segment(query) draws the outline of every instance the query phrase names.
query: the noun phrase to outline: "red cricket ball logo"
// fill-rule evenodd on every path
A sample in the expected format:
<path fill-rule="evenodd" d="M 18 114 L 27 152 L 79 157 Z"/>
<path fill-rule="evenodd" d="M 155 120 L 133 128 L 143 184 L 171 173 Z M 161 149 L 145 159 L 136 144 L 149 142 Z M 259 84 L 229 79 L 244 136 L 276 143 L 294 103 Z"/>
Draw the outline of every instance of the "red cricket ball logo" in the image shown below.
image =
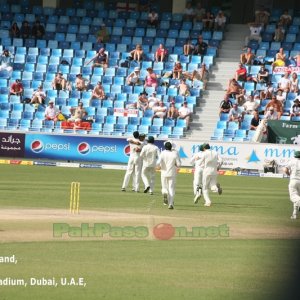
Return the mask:
<path fill-rule="evenodd" d="M 168 240 L 172 238 L 175 234 L 175 229 L 171 224 L 165 223 L 159 223 L 161 224 L 157 224 L 153 229 L 153 235 L 154 235 L 156 239 L 161 240 Z"/>

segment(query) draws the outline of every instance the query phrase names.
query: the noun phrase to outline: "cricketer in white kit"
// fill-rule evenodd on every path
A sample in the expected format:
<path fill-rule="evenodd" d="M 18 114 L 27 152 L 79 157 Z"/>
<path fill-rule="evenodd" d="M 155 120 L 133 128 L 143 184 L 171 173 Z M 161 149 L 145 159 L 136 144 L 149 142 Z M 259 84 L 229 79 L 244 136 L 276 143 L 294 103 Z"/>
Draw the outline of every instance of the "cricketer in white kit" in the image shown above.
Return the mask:
<path fill-rule="evenodd" d="M 128 163 L 126 172 L 124 178 L 122 187 L 122 191 L 126 191 L 126 189 L 129 183 L 131 177 L 132 175 L 133 189 L 134 191 L 138 192 L 139 190 L 139 181 L 141 172 L 142 162 L 140 155 L 140 153 L 144 144 L 144 142 L 139 140 L 139 135 L 138 131 L 134 131 L 136 132 L 133 132 L 133 138 L 126 139 L 129 143 L 130 147 L 130 155 Z"/>
<path fill-rule="evenodd" d="M 165 150 L 161 152 L 158 163 L 160 167 L 161 171 L 161 179 L 162 191 L 164 203 L 166 205 L 168 204 L 168 209 L 173 209 L 174 207 L 175 185 L 176 183 L 177 167 L 181 167 L 181 161 L 178 152 L 175 150 L 172 151 L 172 144 L 169 142 L 165 142 Z"/>
<path fill-rule="evenodd" d="M 294 156 L 294 158 L 290 160 L 287 166 L 284 170 L 286 174 L 290 176 L 289 189 L 289 191 L 290 199 L 293 204 L 293 212 L 291 218 L 291 219 L 295 219 L 297 218 L 297 214 L 300 207 L 300 151 L 295 151 Z"/>
<path fill-rule="evenodd" d="M 204 151 L 202 156 L 199 160 L 200 165 L 204 164 L 203 175 L 203 181 L 202 192 L 205 202 L 204 206 L 209 206 L 211 205 L 211 201 L 209 197 L 209 190 L 210 188 L 212 192 L 218 192 L 220 196 L 221 193 L 222 195 L 222 189 L 220 185 L 217 181 L 218 171 L 222 164 L 222 160 L 216 151 L 210 149 L 210 145 L 208 144 L 203 144 L 203 149 Z"/>
<path fill-rule="evenodd" d="M 202 186 L 203 176 L 204 162 L 202 161 L 201 165 L 200 163 L 201 161 L 200 160 L 203 155 L 203 145 L 200 146 L 200 151 L 192 156 L 191 163 L 193 166 L 194 164 L 194 176 L 193 185 L 194 199 L 194 203 L 196 204 L 200 198 L 202 194 Z"/>
<path fill-rule="evenodd" d="M 153 136 L 149 136 L 147 140 L 148 144 L 143 147 L 140 155 L 142 160 L 142 170 L 141 175 L 143 182 L 145 186 L 144 193 L 145 193 L 149 192 L 152 196 L 153 194 L 155 178 L 155 169 L 159 158 L 160 152 L 159 148 L 155 145 L 153 144 L 155 140 Z"/>

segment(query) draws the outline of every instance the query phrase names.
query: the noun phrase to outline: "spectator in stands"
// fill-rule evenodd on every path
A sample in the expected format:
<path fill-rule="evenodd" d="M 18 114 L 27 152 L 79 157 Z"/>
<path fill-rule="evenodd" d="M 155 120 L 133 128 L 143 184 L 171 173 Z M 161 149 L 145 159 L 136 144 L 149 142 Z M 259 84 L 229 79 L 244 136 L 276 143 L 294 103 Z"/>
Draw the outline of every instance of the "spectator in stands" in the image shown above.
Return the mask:
<path fill-rule="evenodd" d="M 223 11 L 220 10 L 217 15 L 214 22 L 214 30 L 224 31 L 226 22 L 226 17 L 223 12 Z"/>
<path fill-rule="evenodd" d="M 45 103 L 44 102 L 46 97 L 46 95 L 43 89 L 42 85 L 40 85 L 37 90 L 34 91 L 32 95 L 32 97 L 30 103 L 31 104 L 35 104 L 35 108 L 37 108 L 41 103 L 41 105 Z"/>
<path fill-rule="evenodd" d="M 249 95 L 247 100 L 243 105 L 244 110 L 246 114 L 251 114 L 258 109 L 259 105 L 260 104 L 255 101 L 253 96 L 251 95 Z"/>
<path fill-rule="evenodd" d="M 131 86 L 140 85 L 141 85 L 141 82 L 139 78 L 140 78 L 140 69 L 139 67 L 135 67 L 133 71 L 134 72 L 132 72 L 127 76 L 126 80 L 126 84 Z"/>
<path fill-rule="evenodd" d="M 94 57 L 89 60 L 85 65 L 87 65 L 93 61 L 92 69 L 94 69 L 96 67 L 104 67 L 102 68 L 106 69 L 108 65 L 108 56 L 105 52 L 105 49 L 101 47 Z"/>
<path fill-rule="evenodd" d="M 239 106 L 242 106 L 246 101 L 247 100 L 246 89 L 242 89 L 240 94 L 237 94 L 236 96 L 236 100 Z"/>
<path fill-rule="evenodd" d="M 10 33 L 10 37 L 13 38 L 19 38 L 20 36 L 20 30 L 16 22 L 14 22 L 11 27 L 9 33 Z"/>
<path fill-rule="evenodd" d="M 267 104 L 265 109 L 267 112 L 271 110 L 272 107 L 277 114 L 278 119 L 280 119 L 281 116 L 283 112 L 283 107 L 282 103 L 278 100 L 277 101 L 275 94 L 273 97 L 272 95 L 271 102 L 270 100 L 268 104 Z"/>
<path fill-rule="evenodd" d="M 76 90 L 81 91 L 85 91 L 87 88 L 87 84 L 86 86 L 87 79 L 83 78 L 81 73 L 76 75 L 75 86 Z"/>
<path fill-rule="evenodd" d="M 257 110 L 254 110 L 253 113 L 253 117 L 251 121 L 250 128 L 250 130 L 256 130 L 259 125 L 260 121 L 259 114 Z"/>
<path fill-rule="evenodd" d="M 10 88 L 10 95 L 22 96 L 24 91 L 23 85 L 20 79 L 16 79 L 14 83 L 13 82 Z"/>
<path fill-rule="evenodd" d="M 148 68 L 146 69 L 147 71 L 147 75 L 146 75 L 144 87 L 146 88 L 147 87 L 154 87 L 156 90 L 158 83 L 157 76 L 154 72 L 152 68 Z"/>
<path fill-rule="evenodd" d="M 243 121 L 244 113 L 242 109 L 238 107 L 237 103 L 234 103 L 233 106 L 229 112 L 229 121 L 234 122 L 238 122 L 239 124 Z"/>
<path fill-rule="evenodd" d="M 299 118 L 300 114 L 300 103 L 299 99 L 295 99 L 293 102 L 295 103 L 291 106 L 290 111 L 290 115 L 291 119 L 294 117 L 298 116 Z"/>
<path fill-rule="evenodd" d="M 109 40 L 109 32 L 104 23 L 102 23 L 100 28 L 98 32 L 97 30 L 96 36 L 97 40 L 97 43 L 107 43 Z"/>
<path fill-rule="evenodd" d="M 278 82 L 278 89 L 282 90 L 284 92 L 288 93 L 290 90 L 291 86 L 291 82 L 289 78 L 289 72 L 285 72 L 283 76 L 283 77 L 280 78 Z"/>
<path fill-rule="evenodd" d="M 206 12 L 204 8 L 202 6 L 200 2 L 199 1 L 196 5 L 196 8 L 194 10 L 195 15 L 194 22 L 202 22 L 202 20 L 204 17 Z"/>
<path fill-rule="evenodd" d="M 3 51 L 0 59 L 1 63 L 0 67 L 0 71 L 5 70 L 9 72 L 12 72 L 13 68 L 12 67 L 12 60 L 13 56 L 12 55 L 9 51 L 8 49 L 4 49 Z"/>
<path fill-rule="evenodd" d="M 255 11 L 255 23 L 260 23 L 264 25 L 264 26 L 268 24 L 269 20 L 270 13 L 263 7 L 259 8 L 259 9 Z"/>
<path fill-rule="evenodd" d="M 266 109 L 265 118 L 267 120 L 278 120 L 279 118 L 277 111 L 275 111 L 274 107 L 270 106 L 268 109 L 267 111 Z"/>
<path fill-rule="evenodd" d="M 186 80 L 187 79 L 181 79 L 181 80 L 178 86 L 179 89 L 178 94 L 182 96 L 189 96 L 190 94 L 190 87 L 187 85 Z"/>
<path fill-rule="evenodd" d="M 192 3 L 187 1 L 186 6 L 183 12 L 183 17 L 184 21 L 193 21 L 193 20 L 195 16 L 195 12 L 192 6 Z"/>
<path fill-rule="evenodd" d="M 140 92 L 137 103 L 137 108 L 143 111 L 143 112 L 148 109 L 149 104 L 148 101 L 148 97 L 147 99 L 148 94 L 146 92 L 142 92 L 141 94 Z"/>
<path fill-rule="evenodd" d="M 58 72 L 54 78 L 52 82 L 52 88 L 55 90 L 64 90 L 66 89 L 67 81 L 63 76 L 62 72 Z"/>
<path fill-rule="evenodd" d="M 266 69 L 264 65 L 263 64 L 260 68 L 260 70 L 258 72 L 257 77 L 254 77 L 252 78 L 254 82 L 258 83 L 267 84 L 269 81 L 269 72 L 267 68 Z"/>
<path fill-rule="evenodd" d="M 268 83 L 266 88 L 260 92 L 260 98 L 261 100 L 266 99 L 271 99 L 271 98 L 273 94 L 274 90 L 273 84 L 270 82 Z"/>
<path fill-rule="evenodd" d="M 290 92 L 298 93 L 299 91 L 299 82 L 297 73 L 293 72 L 291 76 L 291 85 Z"/>
<path fill-rule="evenodd" d="M 214 26 L 214 22 L 215 18 L 213 14 L 210 12 L 208 10 L 202 20 L 203 24 L 203 29 L 206 30 L 212 30 Z"/>
<path fill-rule="evenodd" d="M 191 72 L 185 71 L 187 72 L 183 72 L 183 77 L 192 81 L 195 80 L 199 80 L 203 82 L 203 88 L 205 91 L 206 87 L 209 77 L 209 72 L 207 68 L 206 69 L 206 64 L 202 63 L 200 68 Z"/>
<path fill-rule="evenodd" d="M 155 58 L 156 62 L 163 62 L 167 60 L 168 50 L 162 45 L 164 44 L 160 44 L 155 53 Z"/>
<path fill-rule="evenodd" d="M 249 46 L 246 53 L 242 53 L 240 56 L 240 63 L 243 64 L 248 65 L 252 65 L 255 57 L 254 53 L 252 53 L 252 50 Z"/>
<path fill-rule="evenodd" d="M 36 21 L 32 28 L 32 37 L 38 39 L 43 39 L 43 37 L 45 33 L 45 29 L 43 25 L 41 24 L 39 20 L 36 20 Z"/>
<path fill-rule="evenodd" d="M 179 79 L 181 78 L 183 69 L 181 64 L 178 60 L 178 62 L 176 62 L 173 68 L 173 74 L 172 72 L 173 79 Z"/>
<path fill-rule="evenodd" d="M 235 98 L 237 94 L 238 95 L 241 94 L 243 88 L 242 87 L 236 80 L 235 78 L 232 78 L 229 82 L 227 89 L 227 95 L 231 96 Z"/>
<path fill-rule="evenodd" d="M 187 56 L 191 54 L 193 54 L 195 47 L 192 43 L 191 37 L 190 39 L 189 37 L 186 41 L 186 42 L 183 47 L 183 51 L 185 56 Z"/>
<path fill-rule="evenodd" d="M 80 122 L 86 119 L 87 113 L 83 106 L 83 102 L 79 102 L 78 107 L 74 108 L 76 107 L 70 108 L 71 117 L 67 120 L 69 121 Z"/>
<path fill-rule="evenodd" d="M 274 34 L 274 41 L 277 42 L 282 42 L 284 39 L 285 34 L 285 30 L 284 27 L 283 27 L 281 22 L 279 22 L 276 26 L 276 28 Z"/>
<path fill-rule="evenodd" d="M 290 25 L 292 21 L 292 17 L 291 16 L 288 12 L 288 10 L 285 10 L 282 15 L 281 15 L 279 20 L 283 27 L 284 26 L 286 27 Z"/>
<path fill-rule="evenodd" d="M 46 109 L 45 110 L 45 120 L 53 120 L 55 123 L 58 119 L 58 116 L 60 112 L 58 108 L 55 106 L 54 105 L 54 101 L 52 100 L 50 100 Z"/>
<path fill-rule="evenodd" d="M 235 73 L 235 78 L 237 81 L 241 81 L 245 82 L 247 79 L 247 70 L 243 65 L 242 63 L 239 63 L 238 68 Z"/>
<path fill-rule="evenodd" d="M 154 113 L 153 118 L 165 118 L 167 114 L 167 107 L 164 103 L 163 101 L 159 101 L 158 106 L 156 106 L 156 105 L 152 107 L 152 109 Z"/>
<path fill-rule="evenodd" d="M 155 10 L 151 10 L 148 15 L 148 22 L 147 22 L 150 27 L 155 27 L 155 29 L 158 25 L 158 14 Z"/>
<path fill-rule="evenodd" d="M 159 105 L 158 104 L 160 100 L 158 97 L 157 99 L 157 95 L 155 91 L 154 91 L 150 97 L 148 99 L 148 105 L 151 110 L 155 105 Z"/>
<path fill-rule="evenodd" d="M 21 29 L 20 30 L 20 34 L 21 38 L 26 39 L 30 38 L 31 34 L 31 27 L 29 25 L 28 21 L 24 20 L 22 23 Z"/>
<path fill-rule="evenodd" d="M 261 43 L 262 39 L 261 34 L 262 29 L 263 31 L 263 27 L 261 23 L 256 22 L 254 23 L 249 23 L 250 35 L 245 37 L 245 48 L 247 48 L 250 40 L 255 40 L 259 43 Z"/>
<path fill-rule="evenodd" d="M 143 58 L 143 53 L 144 53 L 141 45 L 139 44 L 137 44 L 135 48 L 131 51 L 130 52 L 130 56 L 131 56 L 133 60 L 137 61 L 141 61 Z"/>
<path fill-rule="evenodd" d="M 178 118 L 179 114 L 178 110 L 175 105 L 175 102 L 171 102 L 170 105 L 169 110 L 168 108 L 167 118 L 175 120 Z"/>
<path fill-rule="evenodd" d="M 192 112 L 188 106 L 188 105 L 187 101 L 184 101 L 182 106 L 179 108 L 178 112 L 179 114 L 178 119 L 185 119 L 186 121 L 187 129 L 190 129 L 190 123 L 192 115 Z"/>
<path fill-rule="evenodd" d="M 202 35 L 199 35 L 197 41 L 197 42 L 194 48 L 193 54 L 196 55 L 206 55 L 207 50 L 208 46 L 208 44 L 203 41 Z"/>
<path fill-rule="evenodd" d="M 283 105 L 286 99 L 286 95 L 283 95 L 283 92 L 280 90 L 278 90 L 276 95 L 276 99 L 282 103 Z"/>
<path fill-rule="evenodd" d="M 278 52 L 275 57 L 275 60 L 272 65 L 272 66 L 273 71 L 275 67 L 284 67 L 286 64 L 286 54 L 284 52 L 283 48 L 280 48 Z"/>
<path fill-rule="evenodd" d="M 225 93 L 224 100 L 222 100 L 220 104 L 220 108 L 219 115 L 221 115 L 223 113 L 229 113 L 230 109 L 231 111 L 232 106 L 232 102 L 230 100 L 228 95 L 226 94 Z"/>
<path fill-rule="evenodd" d="M 103 87 L 100 81 L 96 83 L 98 84 L 94 87 L 94 88 L 92 92 L 92 95 L 90 100 L 95 99 L 104 100 L 106 97 Z"/>
<path fill-rule="evenodd" d="M 292 58 L 295 60 L 297 68 L 298 67 L 300 67 L 300 52 L 298 52 L 298 54 Z"/>

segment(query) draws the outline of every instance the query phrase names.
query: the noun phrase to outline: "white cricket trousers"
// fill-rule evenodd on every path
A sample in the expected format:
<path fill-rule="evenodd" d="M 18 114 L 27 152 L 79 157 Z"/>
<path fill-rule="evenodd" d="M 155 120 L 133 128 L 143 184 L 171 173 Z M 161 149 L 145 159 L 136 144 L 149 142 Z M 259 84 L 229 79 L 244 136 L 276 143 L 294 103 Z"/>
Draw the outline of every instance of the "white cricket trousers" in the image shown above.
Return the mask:
<path fill-rule="evenodd" d="M 299 180 L 291 179 L 289 185 L 289 193 L 291 202 L 293 202 L 293 215 L 297 215 L 298 207 L 300 207 L 300 182 Z"/>
<path fill-rule="evenodd" d="M 145 188 L 150 187 L 150 192 L 153 192 L 154 187 L 155 175 L 155 167 L 147 167 L 143 166 L 142 168 L 141 177 L 145 186 Z"/>
<path fill-rule="evenodd" d="M 206 174 L 204 170 L 203 175 L 203 182 L 202 191 L 205 202 L 205 204 L 211 204 L 211 201 L 209 197 L 209 190 L 210 188 L 212 192 L 218 192 L 217 181 L 217 174 Z"/>
<path fill-rule="evenodd" d="M 194 175 L 193 186 L 194 195 L 198 194 L 197 193 L 197 189 L 198 187 L 202 187 L 203 174 L 203 170 L 202 168 L 198 168 L 196 167 L 194 171 Z"/>
<path fill-rule="evenodd" d="M 176 178 L 177 177 L 169 177 L 161 176 L 161 182 L 162 190 L 162 194 L 167 194 L 168 196 L 168 204 L 170 205 L 174 205 L 175 188 Z"/>
<path fill-rule="evenodd" d="M 131 175 L 133 174 L 132 183 L 133 181 L 133 188 L 135 191 L 139 191 L 139 185 L 141 173 L 142 160 L 138 157 L 139 158 L 129 158 L 127 168 L 122 187 L 126 189 L 129 183 Z M 133 173 L 134 171 L 134 175 Z"/>

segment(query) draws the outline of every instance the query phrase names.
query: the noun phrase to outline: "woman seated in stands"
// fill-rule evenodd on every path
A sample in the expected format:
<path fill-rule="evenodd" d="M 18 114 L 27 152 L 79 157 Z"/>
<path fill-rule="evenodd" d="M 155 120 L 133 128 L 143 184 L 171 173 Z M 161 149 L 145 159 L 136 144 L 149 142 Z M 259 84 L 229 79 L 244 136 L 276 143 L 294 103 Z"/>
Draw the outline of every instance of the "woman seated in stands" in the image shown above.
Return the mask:
<path fill-rule="evenodd" d="M 140 92 L 137 103 L 137 108 L 143 111 L 143 112 L 148 109 L 149 105 L 148 98 L 147 96 L 149 95 L 145 92 L 142 92 L 141 94 Z"/>
<path fill-rule="evenodd" d="M 213 14 L 208 11 L 207 11 L 205 15 L 202 20 L 203 24 L 203 29 L 206 30 L 212 30 L 214 26 L 214 22 L 215 18 Z"/>
<path fill-rule="evenodd" d="M 143 57 L 143 50 L 141 45 L 139 44 L 137 44 L 135 49 L 134 49 L 130 52 L 130 56 L 131 56 L 133 60 L 137 61 L 141 61 Z"/>
<path fill-rule="evenodd" d="M 220 10 L 217 15 L 215 19 L 215 24 L 214 28 L 215 30 L 219 30 L 224 31 L 226 22 L 226 17 L 223 12 L 223 11 Z"/>
<path fill-rule="evenodd" d="M 0 67 L 0 71 L 5 70 L 9 71 L 7 72 L 12 72 L 13 68 L 12 67 L 12 54 L 6 49 L 5 49 L 2 54 L 0 58 L 0 63 L 1 61 Z"/>
<path fill-rule="evenodd" d="M 183 69 L 181 64 L 180 62 L 176 62 L 173 69 L 173 79 L 180 79 L 182 74 Z"/>
<path fill-rule="evenodd" d="M 171 119 L 176 120 L 179 115 L 178 109 L 176 108 L 175 103 L 174 101 L 172 102 L 171 103 L 167 113 L 167 118 Z"/>
<path fill-rule="evenodd" d="M 181 79 L 180 84 L 178 86 L 179 90 L 178 94 L 182 96 L 189 96 L 190 94 L 190 88 L 186 83 L 186 79 Z"/>
<path fill-rule="evenodd" d="M 291 76 L 291 81 L 290 92 L 297 93 L 298 93 L 299 89 L 299 82 L 297 73 L 293 72 Z"/>
<path fill-rule="evenodd" d="M 194 51 L 195 46 L 192 43 L 192 41 L 189 37 L 183 47 L 183 51 L 185 56 L 187 56 L 193 53 Z"/>
<path fill-rule="evenodd" d="M 295 103 L 292 106 L 290 110 L 290 116 L 291 118 L 297 116 L 299 117 L 300 115 L 300 103 L 299 99 L 296 98 L 293 102 Z"/>
<path fill-rule="evenodd" d="M 20 36 L 20 30 L 16 22 L 14 22 L 10 29 L 9 34 L 10 32 L 10 37 L 13 38 L 19 38 Z"/>
<path fill-rule="evenodd" d="M 158 84 L 157 76 L 154 72 L 152 68 L 148 68 L 146 69 L 147 71 L 147 75 L 146 75 L 144 87 L 146 88 L 147 87 L 154 87 L 156 90 L 156 88 Z"/>
<path fill-rule="evenodd" d="M 282 42 L 284 40 L 285 32 L 285 31 L 281 22 L 279 22 L 276 26 L 276 28 L 274 34 L 274 41 L 277 42 Z"/>
<path fill-rule="evenodd" d="M 241 94 L 243 89 L 241 85 L 237 82 L 235 78 L 231 78 L 233 79 L 229 80 L 228 89 L 227 87 L 226 93 L 229 97 L 232 96 L 235 98 L 237 94 L 238 95 Z"/>
<path fill-rule="evenodd" d="M 286 59 L 286 54 L 284 52 L 283 48 L 280 48 L 278 53 L 276 54 L 275 59 L 275 60 L 272 65 L 272 67 L 273 71 L 275 67 L 283 67 L 287 64 L 285 63 Z"/>
<path fill-rule="evenodd" d="M 162 45 L 164 44 L 160 44 L 155 53 L 155 58 L 156 62 L 162 62 L 166 61 L 168 53 L 168 50 Z"/>

